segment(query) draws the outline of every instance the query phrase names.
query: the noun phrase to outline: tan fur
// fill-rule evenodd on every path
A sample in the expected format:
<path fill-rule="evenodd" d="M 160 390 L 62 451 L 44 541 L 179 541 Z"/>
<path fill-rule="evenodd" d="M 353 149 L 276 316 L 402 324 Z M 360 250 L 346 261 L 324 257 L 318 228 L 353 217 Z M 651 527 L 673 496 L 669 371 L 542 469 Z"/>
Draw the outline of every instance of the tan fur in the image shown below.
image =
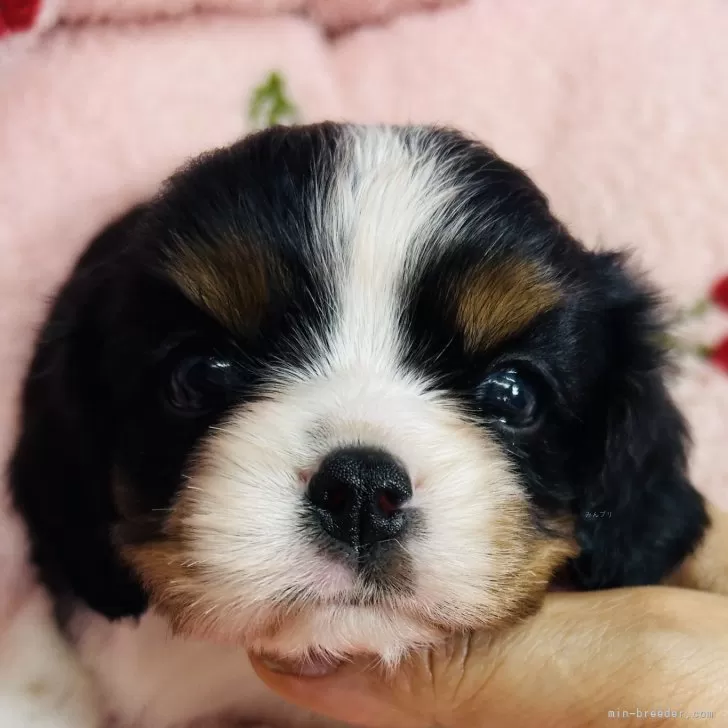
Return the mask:
<path fill-rule="evenodd" d="M 170 539 L 122 547 L 122 552 L 125 559 L 139 576 L 151 596 L 154 606 L 168 617 L 175 631 L 179 630 L 190 610 L 190 606 L 197 600 L 195 595 L 199 590 L 199 570 L 192 564 L 187 561 L 186 549 L 180 541 Z"/>
<path fill-rule="evenodd" d="M 526 545 L 526 554 L 519 562 L 517 568 L 508 581 L 499 591 L 502 602 L 503 624 L 510 624 L 529 616 L 538 610 L 554 577 L 566 564 L 568 560 L 578 555 L 578 547 L 573 537 L 570 520 L 555 520 L 549 526 L 552 536 L 541 535 L 535 532 L 527 537 L 528 529 L 523 529 L 513 538 L 510 544 L 494 542 L 503 554 L 514 553 Z"/>
<path fill-rule="evenodd" d="M 552 308 L 559 301 L 559 291 L 555 284 L 549 281 L 543 272 L 529 262 L 512 260 L 492 265 L 485 264 L 475 268 L 466 276 L 457 293 L 457 322 L 464 334 L 468 346 L 475 350 L 480 350 L 493 345 L 521 331 L 537 316 Z"/>
<path fill-rule="evenodd" d="M 288 284 L 287 273 L 279 262 L 271 258 L 259 247 L 249 246 L 237 240 L 212 247 L 182 245 L 175 251 L 174 258 L 167 265 L 167 272 L 189 300 L 204 310 L 224 326 L 233 332 L 245 334 L 256 330 L 269 304 L 273 287 L 285 290 Z"/>

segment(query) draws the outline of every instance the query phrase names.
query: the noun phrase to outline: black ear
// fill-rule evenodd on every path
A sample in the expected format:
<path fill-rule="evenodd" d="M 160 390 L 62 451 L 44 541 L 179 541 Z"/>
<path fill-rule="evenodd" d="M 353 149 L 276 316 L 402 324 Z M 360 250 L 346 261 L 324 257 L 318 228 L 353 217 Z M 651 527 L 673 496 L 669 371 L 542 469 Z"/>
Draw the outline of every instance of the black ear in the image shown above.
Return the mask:
<path fill-rule="evenodd" d="M 594 255 L 605 311 L 607 377 L 598 384 L 590 417 L 593 424 L 588 436 L 595 471 L 586 474 L 576 506 L 576 537 L 582 553 L 571 565 L 575 583 L 588 589 L 657 583 L 667 576 L 698 544 L 708 523 L 704 500 L 691 484 L 687 474 L 688 437 L 685 424 L 665 385 L 664 328 L 660 321 L 656 297 L 627 272 L 622 257 L 612 254 Z"/>
<path fill-rule="evenodd" d="M 143 594 L 112 548 L 111 530 L 115 517 L 111 488 L 111 465 L 114 424 L 109 415 L 101 367 L 104 330 L 108 322 L 110 289 L 105 272 L 113 268 L 112 256 L 122 248 L 126 231 L 139 212 L 135 211 L 100 235 L 91 245 L 57 299 L 39 339 L 23 392 L 19 439 L 10 464 L 10 485 L 15 505 L 26 522 L 32 548 L 32 556 L 41 578 L 57 598 L 76 597 L 110 618 L 139 614 L 146 607 Z"/>

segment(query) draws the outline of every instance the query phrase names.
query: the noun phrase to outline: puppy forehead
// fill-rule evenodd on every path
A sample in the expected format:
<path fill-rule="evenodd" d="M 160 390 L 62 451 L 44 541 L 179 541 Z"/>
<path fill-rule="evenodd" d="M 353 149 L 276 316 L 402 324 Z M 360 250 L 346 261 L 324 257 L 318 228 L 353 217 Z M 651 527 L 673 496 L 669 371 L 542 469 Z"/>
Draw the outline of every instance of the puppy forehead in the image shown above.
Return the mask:
<path fill-rule="evenodd" d="M 322 125 L 319 133 L 277 130 L 242 142 L 237 152 L 204 164 L 194 173 L 208 184 L 199 186 L 191 207 L 198 210 L 196 224 L 179 227 L 168 250 L 167 272 L 187 297 L 235 333 L 254 330 L 274 301 L 317 293 L 332 322 L 324 347 L 330 363 L 346 366 L 369 360 L 380 366 L 396 363 L 401 345 L 396 335 L 408 297 L 424 279 L 423 272 L 448 268 L 447 303 L 471 347 L 480 348 L 512 334 L 559 300 L 558 287 L 518 235 L 518 217 L 528 218 L 542 200 L 524 176 L 484 148 L 454 133 L 430 128 Z M 457 258 L 462 246 L 471 264 L 455 273 L 447 262 Z M 216 195 L 213 205 L 204 198 Z"/>

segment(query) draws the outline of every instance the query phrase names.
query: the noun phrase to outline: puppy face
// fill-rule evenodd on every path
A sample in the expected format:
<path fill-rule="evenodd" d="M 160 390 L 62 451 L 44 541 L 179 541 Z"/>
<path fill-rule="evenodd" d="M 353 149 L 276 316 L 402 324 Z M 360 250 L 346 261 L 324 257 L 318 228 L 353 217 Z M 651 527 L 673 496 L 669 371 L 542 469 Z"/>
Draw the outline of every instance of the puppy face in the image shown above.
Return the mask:
<path fill-rule="evenodd" d="M 72 592 L 109 616 L 138 613 L 149 599 L 181 631 L 293 657 L 373 652 L 388 662 L 447 631 L 502 625 L 534 610 L 554 573 L 567 564 L 576 583 L 588 587 L 658 581 L 694 546 L 706 522 L 702 501 L 686 480 L 682 422 L 664 389 L 652 299 L 624 272 L 619 258 L 587 253 L 550 214 L 545 199 L 522 173 L 455 132 L 435 129 L 323 125 L 266 131 L 197 161 L 174 177 L 155 200 L 135 211 L 94 242 L 60 296 L 39 346 L 26 389 L 23 429 L 11 472 L 16 502 L 31 527 L 37 564 L 58 593 Z"/>

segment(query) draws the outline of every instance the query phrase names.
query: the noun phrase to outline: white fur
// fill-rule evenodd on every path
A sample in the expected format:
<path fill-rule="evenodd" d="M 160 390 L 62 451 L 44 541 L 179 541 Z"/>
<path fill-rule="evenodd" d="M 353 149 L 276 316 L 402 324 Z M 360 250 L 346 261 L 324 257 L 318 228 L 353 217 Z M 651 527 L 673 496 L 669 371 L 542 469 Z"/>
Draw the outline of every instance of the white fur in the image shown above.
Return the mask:
<path fill-rule="evenodd" d="M 0 641 L 0 727 L 5 728 L 101 728 L 103 715 L 98 697 L 89 674 L 67 641 L 61 637 L 52 618 L 47 600 L 42 593 L 35 593 L 12 618 Z"/>
<path fill-rule="evenodd" d="M 128 620 L 112 626 L 102 618 L 94 615 L 80 615 L 74 626 L 80 637 L 78 643 L 80 653 L 93 672 L 110 713 L 123 726 L 138 728 L 166 728 L 170 726 L 187 726 L 192 722 L 213 716 L 204 726 L 240 725 L 241 716 L 251 728 L 270 726 L 276 728 L 325 728 L 334 724 L 312 716 L 285 703 L 268 689 L 255 675 L 244 651 L 238 646 L 173 637 L 165 620 L 154 613 L 148 613 L 138 623 Z M 213 717 L 230 715 L 228 720 Z"/>
<path fill-rule="evenodd" d="M 349 143 L 341 149 L 344 153 L 335 183 L 325 201 L 322 236 L 334 250 L 333 260 L 339 263 L 331 272 L 338 316 L 336 332 L 330 341 L 322 342 L 322 350 L 327 353 L 321 367 L 326 371 L 382 372 L 391 376 L 400 368 L 397 315 L 402 304 L 397 295 L 397 287 L 422 260 L 433 230 L 438 232 L 437 240 L 447 240 L 450 232 L 445 225 L 446 213 L 452 213 L 462 196 L 456 177 L 447 173 L 455 160 L 442 159 L 422 143 L 421 137 L 427 132 L 410 129 L 406 134 L 400 129 L 385 127 L 351 127 Z"/>
<path fill-rule="evenodd" d="M 224 645 L 171 637 L 166 621 L 150 612 L 137 624 L 131 620 L 112 624 L 97 615 L 77 614 L 72 630 L 79 635 L 75 650 L 59 633 L 44 595 L 39 593 L 27 600 L 4 632 L 0 644 L 0 727 L 5 728 L 108 728 L 112 725 L 134 728 L 169 728 L 194 724 L 196 728 L 239 728 L 241 716 L 248 728 L 333 728 L 338 724 L 301 711 L 277 698 L 255 675 L 244 651 L 235 645 Z"/>

